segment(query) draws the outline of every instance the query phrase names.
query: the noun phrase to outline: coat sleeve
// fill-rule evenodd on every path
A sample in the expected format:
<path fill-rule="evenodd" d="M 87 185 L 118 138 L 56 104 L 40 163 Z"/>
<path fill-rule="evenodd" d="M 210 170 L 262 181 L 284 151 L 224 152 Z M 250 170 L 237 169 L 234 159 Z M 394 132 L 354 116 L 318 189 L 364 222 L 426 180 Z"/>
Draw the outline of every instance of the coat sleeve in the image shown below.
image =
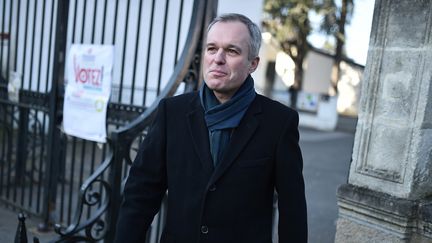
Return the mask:
<path fill-rule="evenodd" d="M 303 174 L 302 175 L 303 165 L 303 161 L 299 144 L 298 120 L 299 121 L 298 113 L 293 111 L 291 116 L 282 132 L 278 143 L 276 155 L 275 185 L 278 196 L 279 222 L 278 229 L 279 239 L 279 243 L 307 243 L 307 213 Z"/>
<path fill-rule="evenodd" d="M 116 228 L 115 242 L 143 242 L 154 217 L 160 208 L 161 202 L 165 194 L 167 187 L 165 152 L 166 128 L 165 103 L 163 99 L 158 106 L 156 117 L 146 137 L 140 146 L 137 156 L 132 164 L 123 192 L 123 201 L 120 210 Z"/>

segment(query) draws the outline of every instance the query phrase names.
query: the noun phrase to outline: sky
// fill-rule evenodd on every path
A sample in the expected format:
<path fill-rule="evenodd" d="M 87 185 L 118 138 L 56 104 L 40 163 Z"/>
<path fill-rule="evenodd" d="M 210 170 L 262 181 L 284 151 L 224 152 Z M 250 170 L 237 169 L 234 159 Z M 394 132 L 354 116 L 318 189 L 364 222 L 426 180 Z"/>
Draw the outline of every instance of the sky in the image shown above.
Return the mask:
<path fill-rule="evenodd" d="M 348 57 L 354 60 L 357 64 L 365 65 L 367 56 L 368 47 L 374 7 L 375 0 L 354 0 L 354 10 L 350 25 L 346 25 L 346 44 L 345 48 Z M 326 39 L 323 35 L 318 33 L 315 33 L 310 36 L 309 40 L 316 48 L 321 48 L 326 40 Z"/>

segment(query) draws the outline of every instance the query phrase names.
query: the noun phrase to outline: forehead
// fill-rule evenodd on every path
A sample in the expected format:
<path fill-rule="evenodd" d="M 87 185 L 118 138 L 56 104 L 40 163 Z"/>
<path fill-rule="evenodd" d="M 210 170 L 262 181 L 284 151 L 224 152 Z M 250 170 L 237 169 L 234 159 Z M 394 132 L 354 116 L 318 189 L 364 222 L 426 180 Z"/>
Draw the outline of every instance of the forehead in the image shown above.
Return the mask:
<path fill-rule="evenodd" d="M 228 44 L 247 45 L 250 38 L 249 32 L 245 24 L 241 22 L 237 21 L 231 21 L 229 22 L 218 22 L 213 25 L 209 30 L 207 34 L 207 44 L 221 44 L 223 43 Z"/>

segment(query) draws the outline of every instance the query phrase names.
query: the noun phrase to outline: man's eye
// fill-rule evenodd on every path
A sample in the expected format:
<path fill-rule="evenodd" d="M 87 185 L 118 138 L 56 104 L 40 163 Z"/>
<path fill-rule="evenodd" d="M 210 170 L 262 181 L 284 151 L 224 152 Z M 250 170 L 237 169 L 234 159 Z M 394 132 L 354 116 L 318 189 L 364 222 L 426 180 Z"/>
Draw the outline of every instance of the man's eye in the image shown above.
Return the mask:
<path fill-rule="evenodd" d="M 207 50 L 207 52 L 212 53 L 218 52 L 217 51 L 217 49 L 213 47 L 208 47 Z"/>
<path fill-rule="evenodd" d="M 240 53 L 236 50 L 234 49 L 228 49 L 228 53 L 232 55 L 236 55 Z"/>

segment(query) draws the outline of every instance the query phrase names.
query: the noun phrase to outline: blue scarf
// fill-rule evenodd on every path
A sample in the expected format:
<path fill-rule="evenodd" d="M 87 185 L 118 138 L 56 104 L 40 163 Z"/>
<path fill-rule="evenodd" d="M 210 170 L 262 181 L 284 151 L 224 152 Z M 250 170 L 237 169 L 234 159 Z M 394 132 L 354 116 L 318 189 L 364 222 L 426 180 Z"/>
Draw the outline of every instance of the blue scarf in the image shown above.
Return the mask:
<path fill-rule="evenodd" d="M 214 164 L 216 166 L 222 157 L 224 151 L 229 142 L 232 129 L 238 126 L 246 111 L 254 99 L 256 95 L 254 88 L 254 82 L 251 76 L 249 75 L 243 84 L 236 92 L 230 100 L 222 104 L 219 103 L 212 90 L 210 90 L 204 82 L 200 90 L 200 99 L 205 112 L 205 119 L 207 127 L 209 131 L 210 141 L 210 148 Z"/>

